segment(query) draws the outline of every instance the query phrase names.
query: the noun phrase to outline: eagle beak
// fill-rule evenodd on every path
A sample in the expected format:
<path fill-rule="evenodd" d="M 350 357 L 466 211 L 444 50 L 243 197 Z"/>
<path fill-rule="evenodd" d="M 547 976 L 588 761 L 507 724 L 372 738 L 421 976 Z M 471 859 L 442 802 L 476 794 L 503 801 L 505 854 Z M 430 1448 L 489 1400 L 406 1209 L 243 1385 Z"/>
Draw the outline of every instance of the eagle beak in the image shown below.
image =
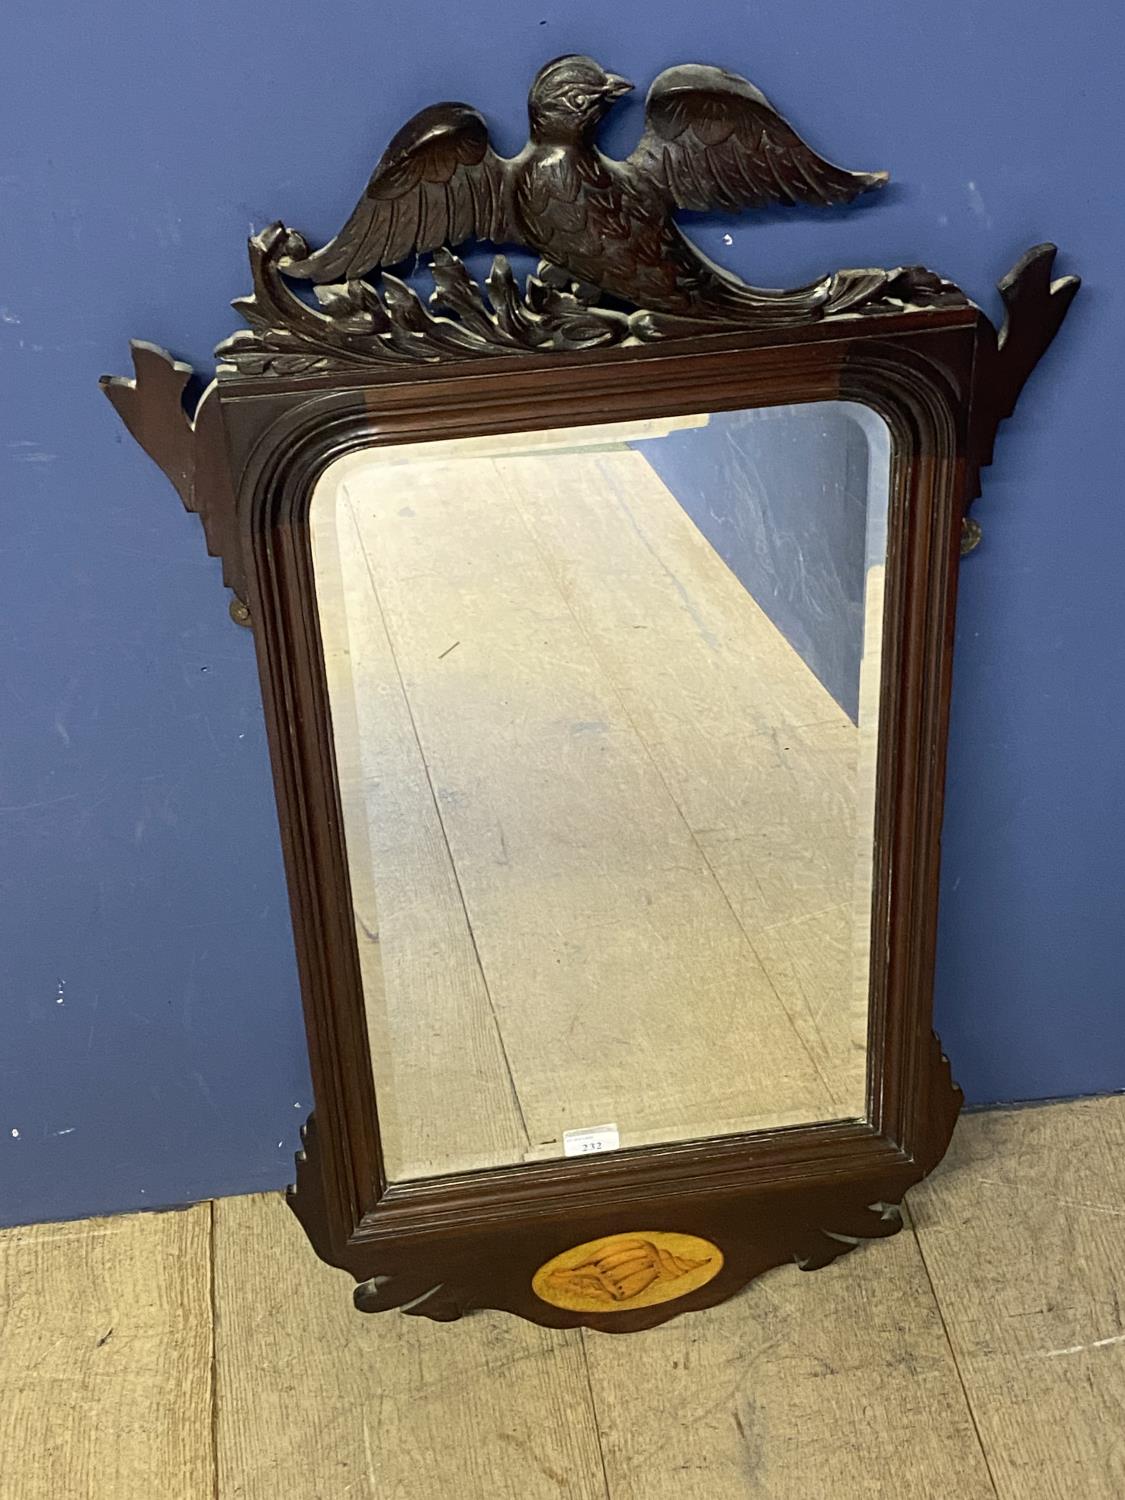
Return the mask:
<path fill-rule="evenodd" d="M 603 94 L 611 99 L 616 99 L 633 90 L 635 86 L 632 82 L 619 75 L 608 74 L 602 89 Z"/>

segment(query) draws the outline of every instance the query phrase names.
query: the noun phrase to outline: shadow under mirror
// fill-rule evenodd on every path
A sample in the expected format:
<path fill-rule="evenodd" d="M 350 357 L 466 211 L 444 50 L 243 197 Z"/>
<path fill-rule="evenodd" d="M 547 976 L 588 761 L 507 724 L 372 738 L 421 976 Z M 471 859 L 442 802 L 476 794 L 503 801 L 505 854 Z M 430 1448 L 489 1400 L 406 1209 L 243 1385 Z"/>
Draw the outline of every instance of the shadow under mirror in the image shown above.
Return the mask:
<path fill-rule="evenodd" d="M 890 453 L 889 429 L 870 409 L 846 402 L 822 403 L 363 450 L 334 463 L 317 485 L 310 512 L 315 578 L 385 1165 L 391 1181 L 865 1114 L 875 774 Z"/>

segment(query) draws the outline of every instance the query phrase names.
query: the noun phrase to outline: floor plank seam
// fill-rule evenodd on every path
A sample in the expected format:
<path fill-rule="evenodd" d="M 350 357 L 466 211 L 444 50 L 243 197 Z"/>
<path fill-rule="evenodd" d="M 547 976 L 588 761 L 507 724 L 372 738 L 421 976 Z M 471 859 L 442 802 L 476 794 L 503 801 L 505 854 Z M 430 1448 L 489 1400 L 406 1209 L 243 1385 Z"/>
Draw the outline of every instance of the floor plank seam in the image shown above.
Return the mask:
<path fill-rule="evenodd" d="M 210 1380 L 210 1418 L 212 1485 L 212 1500 L 220 1500 L 220 1471 L 218 1381 L 217 1253 L 216 1244 L 216 1207 L 213 1198 L 208 1204 L 208 1223 L 210 1319 L 211 1333 Z"/>
<path fill-rule="evenodd" d="M 940 1322 L 960 1388 L 963 1394 L 967 1411 L 992 1490 L 997 1500 L 1003 1500 L 981 1432 L 957 1354 L 936 1288 L 916 1226 L 911 1218 L 910 1231 L 914 1239 L 922 1266 Z"/>
<path fill-rule="evenodd" d="M 406 682 L 379 590 L 374 569 L 365 540 L 360 533 L 360 546 L 372 593 L 387 640 L 391 658 L 422 765 L 431 800 L 444 843 L 471 945 L 492 1016 L 499 1047 L 505 1065 L 509 1090 L 525 1135 L 527 1150 L 531 1151 L 531 1132 L 516 1084 L 507 1044 L 494 1001 L 488 975 L 483 964 L 473 920 L 463 885 L 461 873 L 454 858 L 445 819 L 413 704 L 407 691 Z M 354 508 L 349 499 L 353 522 L 358 534 L 359 528 Z"/>
<path fill-rule="evenodd" d="M 586 1379 L 595 1436 L 603 1480 L 605 1500 L 612 1500 L 607 1461 L 605 1456 L 602 1431 L 588 1358 L 587 1340 L 590 1336 L 589 1330 L 579 1330 L 580 1335 L 583 1365 Z"/>

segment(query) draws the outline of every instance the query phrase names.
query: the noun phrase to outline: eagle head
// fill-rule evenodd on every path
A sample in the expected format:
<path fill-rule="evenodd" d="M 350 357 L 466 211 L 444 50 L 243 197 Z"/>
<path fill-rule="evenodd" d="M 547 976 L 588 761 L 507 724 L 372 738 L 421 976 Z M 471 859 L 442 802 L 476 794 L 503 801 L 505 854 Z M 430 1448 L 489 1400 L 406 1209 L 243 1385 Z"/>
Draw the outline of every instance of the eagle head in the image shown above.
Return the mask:
<path fill-rule="evenodd" d="M 530 90 L 528 104 L 533 139 L 562 141 L 588 137 L 616 100 L 635 86 L 619 75 L 608 72 L 592 58 L 582 55 L 566 55 L 550 61 L 538 72 Z"/>

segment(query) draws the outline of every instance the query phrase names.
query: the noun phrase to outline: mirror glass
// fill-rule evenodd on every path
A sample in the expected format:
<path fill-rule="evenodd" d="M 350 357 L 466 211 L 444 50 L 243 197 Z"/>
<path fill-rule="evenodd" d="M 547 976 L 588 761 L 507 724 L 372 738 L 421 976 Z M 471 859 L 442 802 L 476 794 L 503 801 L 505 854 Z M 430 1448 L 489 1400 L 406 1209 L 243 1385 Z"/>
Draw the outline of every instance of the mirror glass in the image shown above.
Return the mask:
<path fill-rule="evenodd" d="M 861 405 L 830 402 L 369 449 L 336 461 L 315 487 L 310 526 L 346 843 L 386 1169 L 391 1181 L 865 1114 L 875 781 L 890 443 L 883 419 Z"/>

